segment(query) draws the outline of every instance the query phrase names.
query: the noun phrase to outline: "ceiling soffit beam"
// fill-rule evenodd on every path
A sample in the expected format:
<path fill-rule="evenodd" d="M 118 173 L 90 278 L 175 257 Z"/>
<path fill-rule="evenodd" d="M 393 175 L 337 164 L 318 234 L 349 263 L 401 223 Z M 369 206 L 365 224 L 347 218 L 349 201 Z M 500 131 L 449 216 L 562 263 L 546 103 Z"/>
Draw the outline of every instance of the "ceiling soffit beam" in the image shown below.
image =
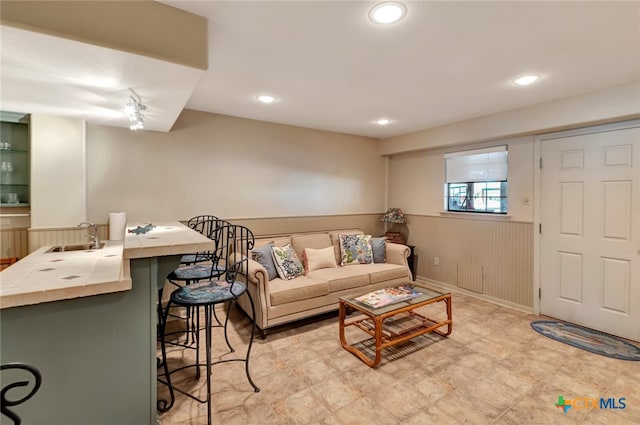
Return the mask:
<path fill-rule="evenodd" d="M 208 70 L 208 48 L 207 19 L 151 0 L 126 1 L 23 1 L 3 0 L 0 5 L 0 24 L 127 52 L 203 70 Z"/>
<path fill-rule="evenodd" d="M 541 134 L 640 118 L 640 80 L 610 88 L 596 91 L 590 93 L 563 98 L 458 122 L 380 140 L 378 144 L 379 155 L 387 156 L 431 149 L 464 145 L 524 136 Z"/>

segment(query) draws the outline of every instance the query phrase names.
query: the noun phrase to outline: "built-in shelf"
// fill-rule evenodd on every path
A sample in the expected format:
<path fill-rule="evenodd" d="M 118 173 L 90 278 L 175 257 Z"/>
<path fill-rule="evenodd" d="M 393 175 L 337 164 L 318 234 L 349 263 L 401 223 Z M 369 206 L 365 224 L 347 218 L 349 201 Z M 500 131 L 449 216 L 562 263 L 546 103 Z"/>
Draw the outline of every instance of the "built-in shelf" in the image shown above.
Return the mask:
<path fill-rule="evenodd" d="M 19 113 L 9 113 L 0 110 L 0 207 L 24 207 L 30 205 L 30 154 L 30 132 L 28 115 Z"/>
<path fill-rule="evenodd" d="M 0 207 L 8 207 L 12 208 L 19 207 L 27 207 L 31 205 L 28 203 L 0 203 Z"/>
<path fill-rule="evenodd" d="M 28 150 L 18 149 L 6 149 L 0 148 L 0 152 L 1 154 L 10 153 L 19 153 L 21 154 L 30 152 Z"/>

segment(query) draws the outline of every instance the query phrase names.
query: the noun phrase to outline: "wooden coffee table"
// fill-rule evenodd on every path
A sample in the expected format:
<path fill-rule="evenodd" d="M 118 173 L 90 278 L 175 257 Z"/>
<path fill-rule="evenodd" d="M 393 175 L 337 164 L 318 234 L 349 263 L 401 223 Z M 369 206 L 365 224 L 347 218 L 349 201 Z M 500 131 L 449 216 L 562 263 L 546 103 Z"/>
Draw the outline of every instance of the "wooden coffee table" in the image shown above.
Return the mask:
<path fill-rule="evenodd" d="M 425 333 L 434 332 L 443 336 L 449 335 L 452 331 L 452 311 L 451 294 L 439 292 L 407 282 L 404 286 L 410 287 L 420 294 L 414 298 L 377 308 L 372 307 L 359 301 L 353 296 L 341 297 L 339 301 L 339 324 L 340 340 L 343 348 L 352 353 L 370 367 L 375 367 L 380 363 L 382 349 L 400 344 Z M 375 344 L 375 358 L 371 359 L 363 351 L 347 342 L 345 336 L 345 327 L 355 326 L 374 338 Z M 418 308 L 443 301 L 446 306 L 447 319 L 439 321 L 427 317 L 415 311 Z M 348 307 L 360 313 L 355 319 L 346 320 L 346 311 Z M 446 325 L 446 333 L 438 329 Z"/>

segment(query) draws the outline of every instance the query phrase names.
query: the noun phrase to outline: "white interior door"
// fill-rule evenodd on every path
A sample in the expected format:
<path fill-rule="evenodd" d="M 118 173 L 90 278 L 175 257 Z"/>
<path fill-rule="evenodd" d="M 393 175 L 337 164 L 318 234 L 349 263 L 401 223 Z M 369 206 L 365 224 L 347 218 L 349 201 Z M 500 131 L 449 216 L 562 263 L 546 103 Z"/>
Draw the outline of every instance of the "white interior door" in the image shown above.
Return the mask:
<path fill-rule="evenodd" d="M 542 141 L 541 200 L 540 214 L 542 230 L 540 240 L 541 314 L 551 316 L 640 342 L 640 128 L 634 127 L 546 140 Z"/>

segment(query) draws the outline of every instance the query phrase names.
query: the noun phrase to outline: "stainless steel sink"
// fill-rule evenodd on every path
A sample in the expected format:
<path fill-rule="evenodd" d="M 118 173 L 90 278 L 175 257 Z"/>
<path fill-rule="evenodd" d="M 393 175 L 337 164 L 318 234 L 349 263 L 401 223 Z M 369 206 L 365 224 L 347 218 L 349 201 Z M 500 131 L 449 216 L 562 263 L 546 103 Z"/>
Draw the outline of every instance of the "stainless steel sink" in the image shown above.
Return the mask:
<path fill-rule="evenodd" d="M 89 251 L 103 248 L 105 244 L 103 243 L 96 247 L 92 244 L 88 243 L 82 244 L 74 244 L 53 246 L 44 253 L 48 253 L 67 252 L 72 251 Z"/>

